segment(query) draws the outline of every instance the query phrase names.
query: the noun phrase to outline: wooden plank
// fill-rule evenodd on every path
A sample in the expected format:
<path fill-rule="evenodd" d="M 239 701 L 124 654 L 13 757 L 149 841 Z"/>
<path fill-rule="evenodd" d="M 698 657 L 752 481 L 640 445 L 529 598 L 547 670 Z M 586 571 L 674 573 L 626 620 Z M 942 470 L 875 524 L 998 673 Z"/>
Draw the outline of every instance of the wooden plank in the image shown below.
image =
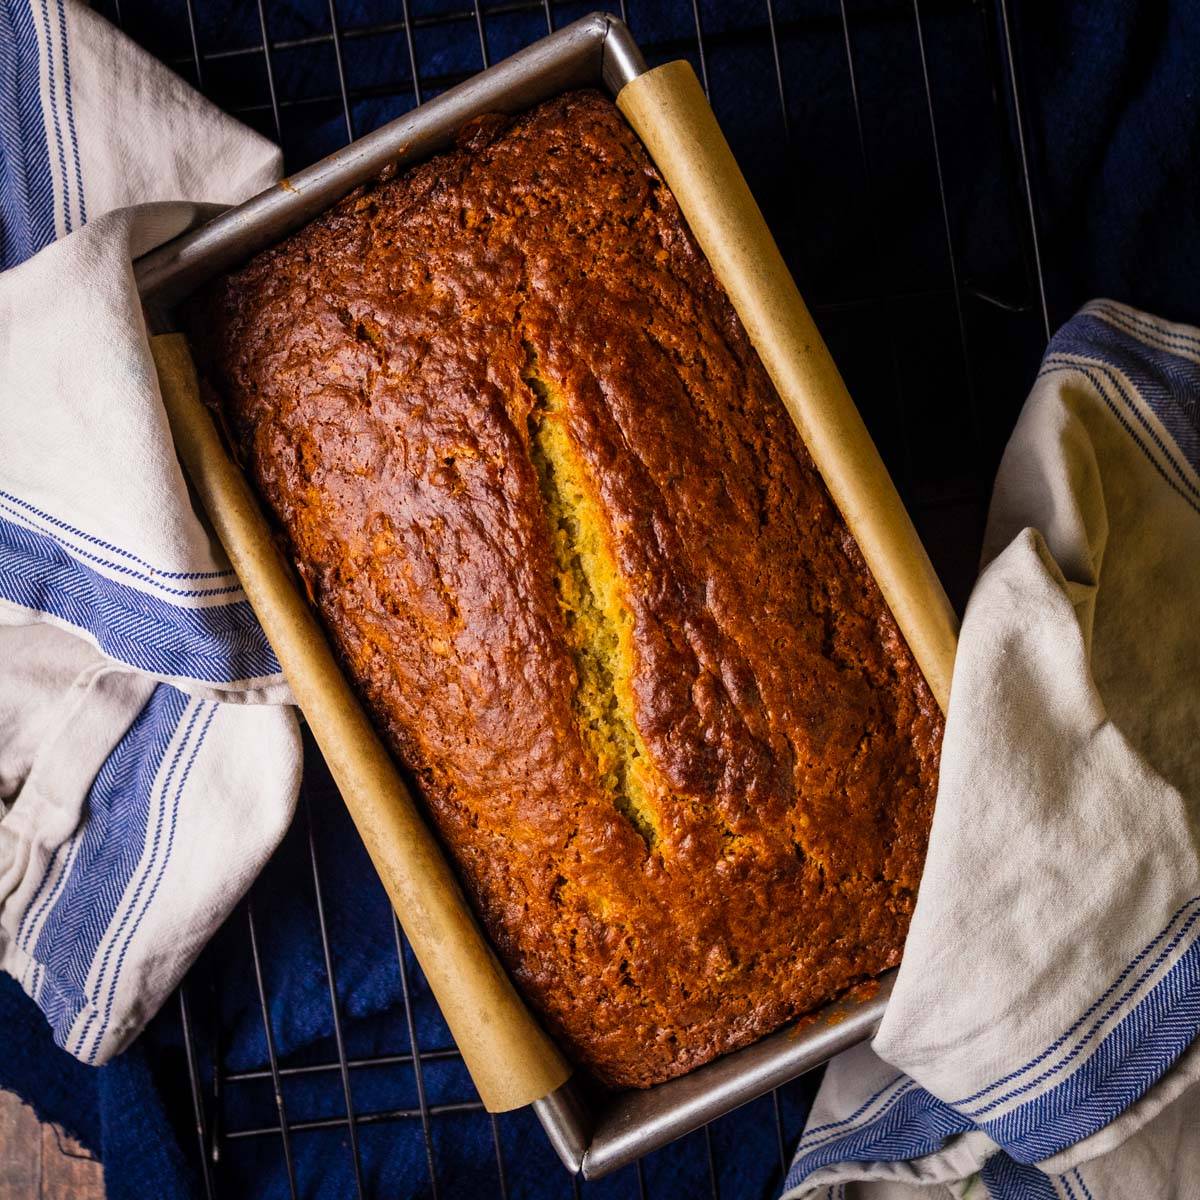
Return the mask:
<path fill-rule="evenodd" d="M 40 1126 L 32 1110 L 25 1106 L 13 1095 L 0 1093 L 0 1200 L 39 1200 L 42 1180 L 42 1143 Z"/>
<path fill-rule="evenodd" d="M 32 1111 L 13 1095 L 0 1092 L 0 1200 L 104 1200 L 102 1167 L 77 1143 L 52 1127 L 40 1124 Z"/>
<path fill-rule="evenodd" d="M 89 1155 L 86 1150 L 64 1134 L 49 1126 L 41 1126 L 42 1159 L 42 1178 L 40 1200 L 104 1200 L 103 1174 L 101 1164 Z"/>

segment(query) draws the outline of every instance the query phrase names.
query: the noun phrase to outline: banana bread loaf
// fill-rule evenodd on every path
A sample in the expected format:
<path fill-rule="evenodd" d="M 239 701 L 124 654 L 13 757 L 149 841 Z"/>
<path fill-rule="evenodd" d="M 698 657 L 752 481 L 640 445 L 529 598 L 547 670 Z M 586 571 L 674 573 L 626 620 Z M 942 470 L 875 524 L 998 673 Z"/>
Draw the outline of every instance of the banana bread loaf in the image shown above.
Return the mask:
<path fill-rule="evenodd" d="M 898 961 L 921 871 L 936 784 L 942 717 L 876 586 L 721 288 L 642 146 L 607 99 L 586 91 L 557 98 L 518 118 L 475 121 L 453 151 L 358 193 L 207 290 L 190 314 L 194 342 L 238 453 L 278 523 L 344 665 L 387 741 L 416 782 L 486 927 L 518 984 L 569 1053 L 609 1085 L 651 1085 L 747 1043 Z"/>

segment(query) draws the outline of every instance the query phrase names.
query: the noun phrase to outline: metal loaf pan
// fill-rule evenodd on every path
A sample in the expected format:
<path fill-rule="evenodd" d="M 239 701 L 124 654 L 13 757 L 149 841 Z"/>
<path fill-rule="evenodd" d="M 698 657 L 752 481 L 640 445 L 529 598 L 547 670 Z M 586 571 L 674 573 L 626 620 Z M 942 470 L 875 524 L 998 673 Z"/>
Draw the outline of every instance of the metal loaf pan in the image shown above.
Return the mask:
<path fill-rule="evenodd" d="M 414 163 L 449 145 L 465 121 L 487 112 L 519 112 L 565 90 L 598 85 L 613 95 L 648 69 L 626 25 L 609 15 L 592 14 L 547 37 L 268 190 L 138 259 L 133 269 L 150 322 L 157 328 L 173 329 L 172 306 L 210 278 L 238 264 L 310 220 L 389 165 Z M 870 1037 L 880 1022 L 893 980 L 886 975 L 871 998 L 841 1000 L 781 1031 L 677 1079 L 648 1089 L 609 1093 L 575 1078 L 532 1106 L 566 1168 L 590 1179 L 609 1173 L 819 1065 L 837 1053 Z"/>

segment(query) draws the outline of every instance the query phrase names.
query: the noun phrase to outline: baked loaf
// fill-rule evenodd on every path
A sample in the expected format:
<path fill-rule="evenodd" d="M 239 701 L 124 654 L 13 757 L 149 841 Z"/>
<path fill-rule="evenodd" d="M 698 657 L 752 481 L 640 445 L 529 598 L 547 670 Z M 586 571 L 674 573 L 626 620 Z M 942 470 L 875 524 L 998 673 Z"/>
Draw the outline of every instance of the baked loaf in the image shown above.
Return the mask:
<path fill-rule="evenodd" d="M 192 333 L 237 451 L 277 520 L 344 665 L 386 740 L 415 779 L 483 921 L 517 983 L 570 1053 L 608 1085 L 652 1085 L 742 1045 L 898 962 L 921 870 L 936 783 L 942 716 L 806 451 L 666 185 L 613 105 L 584 91 L 553 99 L 518 119 L 486 118 L 467 127 L 456 150 L 361 191 L 208 290 L 192 313 Z"/>

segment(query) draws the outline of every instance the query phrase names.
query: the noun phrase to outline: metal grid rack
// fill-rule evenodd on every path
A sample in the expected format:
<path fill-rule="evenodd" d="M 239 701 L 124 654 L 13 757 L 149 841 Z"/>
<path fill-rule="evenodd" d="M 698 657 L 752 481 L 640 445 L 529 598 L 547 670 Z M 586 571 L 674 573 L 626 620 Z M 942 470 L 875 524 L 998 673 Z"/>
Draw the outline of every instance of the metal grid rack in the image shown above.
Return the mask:
<path fill-rule="evenodd" d="M 805 135 L 805 39 L 819 37 L 840 42 L 840 82 L 846 117 L 840 136 L 853 144 L 855 210 L 841 237 L 868 245 L 851 294 L 823 294 L 821 278 L 806 278 L 812 232 L 773 183 L 782 151 L 774 143 L 765 161 L 742 161 L 771 221 L 957 604 L 973 576 L 988 482 L 1026 381 L 1051 328 L 1009 0 L 831 0 L 809 5 L 767 0 L 726 5 L 620 0 L 617 6 L 652 64 L 682 55 L 691 58 L 739 154 L 746 148 L 745 130 L 774 130 L 790 155 Z M 549 31 L 599 5 L 537 0 L 450 0 L 450 7 L 418 0 L 360 0 L 349 19 L 349 0 L 326 0 L 323 28 L 272 33 L 280 4 L 265 0 L 231 8 L 232 41 L 206 46 L 202 15 L 219 0 L 184 0 L 169 10 L 148 0 L 109 0 L 96 6 L 220 105 L 281 142 L 290 170 L 335 147 L 319 140 L 340 110 L 340 137 L 349 141 L 383 119 L 459 81 L 492 60 L 492 23 L 517 19 L 539 19 Z M 398 922 L 392 926 L 408 1044 L 402 1052 L 354 1058 L 348 1051 L 313 815 L 306 803 L 297 817 L 311 866 L 312 894 L 295 902 L 315 905 L 337 1057 L 327 1062 L 283 1063 L 277 1053 L 263 969 L 272 952 L 256 916 L 257 888 L 236 915 L 252 959 L 268 1062 L 264 1070 L 228 1071 L 198 1042 L 193 983 L 178 992 L 177 1017 L 186 1058 L 195 1125 L 195 1161 L 208 1198 L 230 1195 L 222 1165 L 230 1144 L 249 1141 L 277 1145 L 292 1197 L 306 1194 L 293 1148 L 314 1129 L 341 1129 L 358 1197 L 374 1194 L 360 1167 L 359 1138 L 376 1124 L 417 1123 L 423 1137 L 426 1178 L 394 1181 L 423 1195 L 448 1196 L 434 1149 L 440 1123 L 451 1114 L 471 1113 L 490 1124 L 496 1159 L 491 1180 L 473 1180 L 470 1194 L 514 1195 L 506 1152 L 507 1117 L 487 1117 L 475 1096 L 454 1103 L 430 1104 L 424 1077 L 432 1065 L 458 1058 L 452 1046 L 420 1046 L 411 997 L 419 981 Z M 960 48 L 945 37 L 949 22 L 970 29 L 984 72 L 975 81 L 977 104 L 997 148 L 1002 174 L 989 188 L 1012 234 L 999 287 L 978 281 L 962 260 L 954 178 L 971 171 L 964 149 L 946 130 L 946 107 L 968 98 L 939 94 L 939 65 Z M 881 165 L 871 137 L 870 71 L 886 73 L 897 59 L 914 75 L 923 115 L 905 131 L 910 180 Z M 778 1190 L 798 1128 L 785 1117 L 812 1091 L 799 1084 L 775 1093 L 752 1119 L 773 1121 L 777 1163 L 752 1185 L 757 1196 Z M 927 270 L 906 269 L 889 257 L 887 211 L 903 193 L 932 221 L 933 241 L 914 240 Z M 352 1076 L 367 1069 L 411 1074 L 417 1103 L 406 1107 L 364 1112 L 354 1104 Z M 756 54 L 765 79 L 729 120 L 730 98 L 713 89 L 714 64 L 724 53 Z M 341 1093 L 341 1114 L 308 1120 L 289 1119 L 285 1084 L 299 1076 L 328 1078 Z M 648 1196 L 652 1190 L 640 1163 L 597 1186 L 562 1175 L 562 1195 Z M 358 78 L 364 58 L 351 50 L 379 38 L 399 39 L 406 70 L 396 79 Z M 931 468 L 919 452 L 925 423 L 939 419 L 951 404 L 961 420 L 944 440 L 957 445 L 949 468 Z M 693 1138 L 690 1154 L 702 1156 L 711 1195 L 750 1194 L 723 1170 L 718 1140 L 707 1127 Z M 281 89 L 279 59 L 298 53 L 325 54 L 335 87 L 317 72 L 309 89 Z M 270 1082 L 259 1121 L 228 1129 L 222 1116 L 228 1095 L 240 1088 Z M 423 64 L 421 42 L 431 34 L 476 47 L 475 61 L 462 70 Z M 915 362 L 904 314 L 935 329 L 941 348 L 935 371 Z M 855 376 L 864 341 L 878 369 Z M 1009 377 L 994 369 L 999 355 L 1012 360 Z"/>

